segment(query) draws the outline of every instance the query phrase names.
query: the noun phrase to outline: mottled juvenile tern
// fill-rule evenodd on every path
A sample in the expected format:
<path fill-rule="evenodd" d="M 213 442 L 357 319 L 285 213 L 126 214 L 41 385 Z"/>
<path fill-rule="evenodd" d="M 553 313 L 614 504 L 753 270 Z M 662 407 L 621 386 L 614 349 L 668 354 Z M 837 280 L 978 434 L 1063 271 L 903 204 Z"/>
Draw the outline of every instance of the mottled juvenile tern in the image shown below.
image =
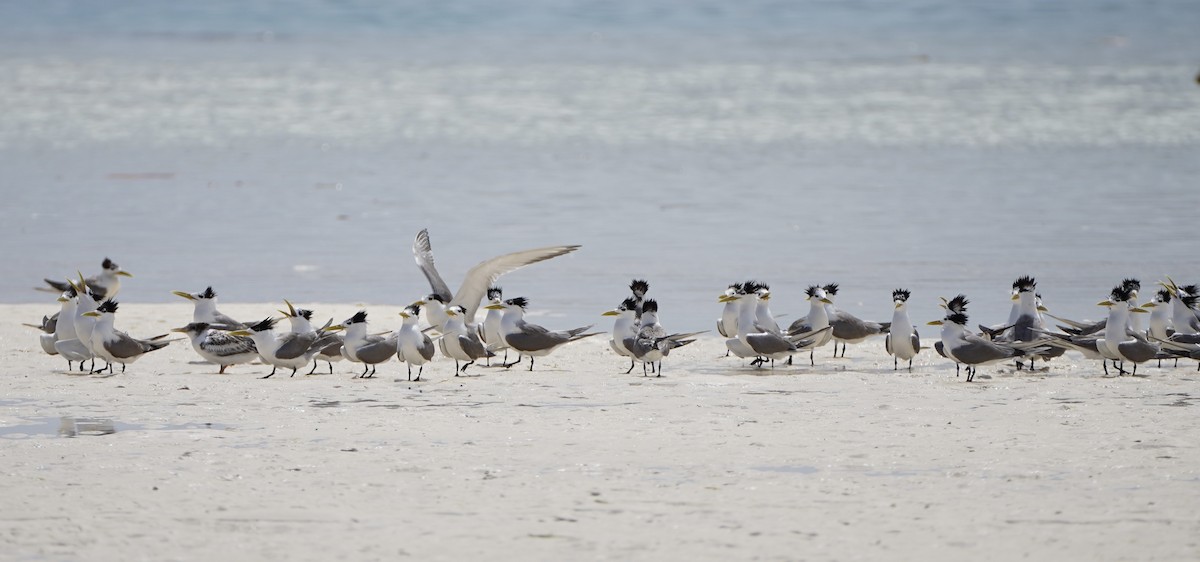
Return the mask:
<path fill-rule="evenodd" d="M 658 303 L 653 299 L 648 299 L 642 302 L 642 313 L 637 334 L 633 337 L 627 337 L 623 342 L 624 346 L 632 353 L 633 358 L 643 363 L 643 375 L 647 377 L 646 368 L 647 363 L 651 365 L 651 371 L 656 373 L 657 378 L 662 376 L 661 360 L 669 355 L 672 349 L 692 343 L 695 339 L 688 339 L 700 333 L 674 334 L 668 334 L 658 321 Z"/>
<path fill-rule="evenodd" d="M 203 322 L 192 322 L 180 328 L 176 328 L 170 331 L 186 334 L 190 340 L 194 350 L 205 360 L 219 366 L 218 374 L 224 374 L 227 367 L 234 365 L 248 363 L 259 357 L 253 338 L 242 336 L 235 336 L 223 331 L 213 328 L 210 324 Z"/>

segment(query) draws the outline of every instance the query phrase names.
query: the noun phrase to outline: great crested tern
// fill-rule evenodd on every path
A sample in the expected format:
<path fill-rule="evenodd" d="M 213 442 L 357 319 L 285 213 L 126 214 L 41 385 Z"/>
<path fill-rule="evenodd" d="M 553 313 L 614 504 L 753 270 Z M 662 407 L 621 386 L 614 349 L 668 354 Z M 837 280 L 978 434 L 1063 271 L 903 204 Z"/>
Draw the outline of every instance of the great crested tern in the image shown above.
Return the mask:
<path fill-rule="evenodd" d="M 408 380 L 412 382 L 411 366 L 419 366 L 418 374 L 415 380 L 419 382 L 425 364 L 433 360 L 435 352 L 435 347 L 431 339 L 419 329 L 418 322 L 420 311 L 420 306 L 414 304 L 407 307 L 399 313 L 403 320 L 401 327 L 396 331 L 397 345 L 397 357 L 408 365 Z"/>
<path fill-rule="evenodd" d="M 56 322 L 53 347 L 56 353 L 68 360 L 69 371 L 72 369 L 71 361 L 79 361 L 80 372 L 84 370 L 84 362 L 95 357 L 89 344 L 82 341 L 75 327 L 76 322 L 74 320 L 79 313 L 78 309 L 79 295 L 73 283 L 68 286 L 68 291 L 59 296 L 59 300 L 62 306 L 58 317 L 65 320 L 61 322 Z"/>
<path fill-rule="evenodd" d="M 229 332 L 235 336 L 248 336 L 253 339 L 261 359 L 272 366 L 272 372 L 262 378 L 271 378 L 279 367 L 289 368 L 293 371 L 290 376 L 294 376 L 298 369 L 307 365 L 320 350 L 336 339 L 330 331 L 316 330 L 304 333 L 288 332 L 277 334 L 275 330 L 278 319 L 268 317 L 244 330 Z"/>
<path fill-rule="evenodd" d="M 350 362 L 364 363 L 364 370 L 356 378 L 374 378 L 377 365 L 390 360 L 396 356 L 398 351 L 397 334 L 392 332 L 386 336 L 367 333 L 367 314 L 366 310 L 360 310 L 341 324 L 325 328 L 326 331 L 346 330 L 342 340 L 343 348 L 343 354 Z"/>
<path fill-rule="evenodd" d="M 1168 282 L 1162 285 L 1175 297 L 1172 301 L 1172 326 L 1176 333 L 1185 334 L 1200 333 L 1200 310 L 1198 306 L 1200 302 L 1200 288 L 1195 285 L 1178 286 L 1175 282 L 1168 277 Z"/>
<path fill-rule="evenodd" d="M 721 331 L 723 323 L 726 330 L 731 329 L 733 331 L 721 334 L 726 337 L 725 342 L 727 349 L 727 355 L 732 354 L 743 359 L 752 359 L 752 365 L 758 365 L 767 360 L 752 349 L 737 336 L 740 326 L 738 318 L 741 314 L 743 308 L 749 304 L 742 297 L 746 295 L 743 284 L 737 283 L 732 285 L 718 297 L 718 302 L 724 303 L 722 317 L 718 322 L 718 331 Z M 755 333 L 762 331 L 750 325 L 746 331 Z M 728 322 L 726 317 L 732 311 L 734 319 Z"/>
<path fill-rule="evenodd" d="M 658 321 L 658 305 L 656 300 L 652 299 L 642 301 L 642 313 L 637 334 L 633 337 L 627 337 L 623 342 L 624 346 L 632 353 L 633 358 L 643 363 L 643 375 L 646 376 L 646 365 L 651 364 L 651 372 L 655 372 L 657 377 L 662 377 L 662 359 L 670 354 L 671 350 L 695 342 L 690 338 L 702 332 L 668 334 Z M 657 361 L 657 367 L 653 366 Z"/>
<path fill-rule="evenodd" d="M 645 296 L 649 290 L 649 285 L 647 280 L 641 279 L 633 279 L 629 287 L 635 302 L 635 317 L 640 321 L 643 311 L 643 304 L 645 300 Z"/>
<path fill-rule="evenodd" d="M 480 326 L 479 334 L 482 341 L 489 351 L 494 353 L 504 349 L 505 355 L 503 361 L 507 363 L 507 345 L 504 341 L 501 329 L 501 319 L 503 314 L 502 310 L 488 309 L 483 322 Z M 493 286 L 488 288 L 486 297 L 490 304 L 498 304 L 503 302 L 503 292 L 501 287 Z M 490 366 L 490 355 L 488 361 Z"/>
<path fill-rule="evenodd" d="M 191 301 L 194 306 L 193 317 L 193 323 L 205 323 L 220 329 L 235 330 L 248 328 L 246 323 L 236 320 L 222 313 L 217 310 L 217 295 L 209 285 L 205 290 L 197 293 L 190 293 L 183 291 L 172 291 L 172 294 Z"/>
<path fill-rule="evenodd" d="M 889 331 L 885 336 L 885 349 L 894 359 L 894 370 L 898 370 L 898 360 L 908 360 L 908 371 L 912 370 L 912 360 L 919 352 L 921 348 L 918 331 L 913 325 L 908 315 L 907 308 L 907 303 L 912 293 L 906 289 L 897 289 L 892 292 L 894 309 Z"/>
<path fill-rule="evenodd" d="M 810 304 L 809 313 L 804 317 L 796 320 L 789 326 L 788 334 L 793 335 L 805 333 L 819 333 L 810 349 L 810 364 L 815 366 L 815 348 L 823 346 L 832 340 L 832 330 L 822 331 L 827 327 L 831 327 L 830 320 L 825 305 L 831 303 L 822 287 L 813 285 L 806 288 L 806 299 Z"/>
<path fill-rule="evenodd" d="M 324 336 L 330 342 L 314 355 L 313 367 L 306 376 L 313 375 L 319 365 L 319 361 L 326 361 L 329 368 L 329 374 L 333 374 L 333 362 L 345 359 L 343 352 L 343 337 L 340 333 L 324 330 L 332 325 L 332 318 L 320 329 L 315 328 L 311 323 L 313 311 L 308 309 L 296 309 L 286 298 L 284 301 L 288 311 L 278 310 L 289 320 L 292 333 L 326 332 Z"/>
<path fill-rule="evenodd" d="M 1048 328 L 1042 314 L 1045 309 L 1040 302 L 1040 296 L 1036 291 L 1037 286 L 1036 281 L 1032 276 L 1022 276 L 1015 280 L 1012 286 L 1015 314 L 1010 314 L 1011 320 L 1006 328 L 992 337 L 993 341 L 1005 343 L 1031 342 L 1042 338 L 1042 332 Z M 1028 353 L 1029 369 L 1033 371 L 1035 361 L 1040 358 L 1044 361 L 1048 361 L 1063 354 L 1065 350 L 1060 347 L 1042 348 L 1038 353 Z M 1016 369 L 1021 370 L 1024 366 L 1022 359 L 1016 359 Z"/>
<path fill-rule="evenodd" d="M 612 349 L 621 357 L 628 357 L 632 360 L 630 366 L 625 374 L 631 373 L 636 364 L 636 360 L 632 351 L 626 346 L 625 341 L 630 338 L 636 338 L 638 331 L 639 324 L 637 316 L 638 303 L 635 297 L 627 298 L 615 309 L 604 312 L 602 316 L 615 316 L 612 337 L 609 342 Z"/>
<path fill-rule="evenodd" d="M 488 350 L 479 335 L 478 326 L 468 323 L 465 310 L 461 305 L 451 305 L 444 309 L 449 318 L 443 327 L 444 331 L 437 343 L 445 356 L 455 360 L 456 367 L 455 376 L 466 373 L 466 369 L 478 359 L 494 357 L 494 353 Z"/>
<path fill-rule="evenodd" d="M 756 294 L 755 305 L 755 315 L 754 324 L 759 331 L 769 332 L 782 335 L 782 330 L 770 310 L 769 305 L 769 301 L 771 297 L 770 287 L 765 283 L 754 281 L 748 281 L 743 284 L 743 289 L 748 293 L 752 292 Z"/>
<path fill-rule="evenodd" d="M 966 312 L 966 307 L 969 302 L 964 295 L 961 294 L 948 301 L 943 297 L 941 298 L 942 302 L 940 306 L 950 312 Z M 949 354 L 941 338 L 935 341 L 933 346 L 938 355 L 951 360 L 955 362 L 956 370 L 956 377 L 960 375 L 961 362 Z"/>
<path fill-rule="evenodd" d="M 164 340 L 165 335 L 145 340 L 132 338 L 127 333 L 114 329 L 115 314 L 118 308 L 118 303 L 110 299 L 105 301 L 95 310 L 84 313 L 85 316 L 97 318 L 92 334 L 92 349 L 95 355 L 107 361 L 109 373 L 113 372 L 112 363 L 121 363 L 123 374 L 127 364 L 132 363 L 144 355 L 167 346 L 173 340 Z M 103 368 L 95 372 L 103 372 Z"/>
<path fill-rule="evenodd" d="M 211 325 L 205 322 L 193 322 L 170 331 L 185 334 L 190 340 L 194 350 L 205 360 L 219 366 L 218 374 L 224 374 L 227 367 L 234 365 L 248 363 L 259 357 L 253 338 L 242 336 L 235 336 L 221 330 L 216 329 Z"/>
<path fill-rule="evenodd" d="M 568 343 L 599 334 L 602 332 L 587 332 L 591 325 L 568 330 L 552 331 L 524 320 L 524 313 L 529 301 L 523 297 L 516 297 L 499 304 L 488 305 L 488 309 L 502 309 L 504 313 L 502 320 L 502 329 L 506 343 L 520 354 L 515 362 L 505 364 L 506 368 L 519 364 L 525 354 L 530 357 L 529 371 L 533 370 L 535 357 L 548 355 L 556 349 Z"/>
<path fill-rule="evenodd" d="M 993 363 L 1025 355 L 1025 350 L 991 341 L 968 331 L 966 326 L 968 319 L 964 305 L 959 312 L 949 310 L 944 320 L 932 321 L 928 324 L 941 326 L 941 340 L 947 354 L 954 360 L 967 366 L 967 382 L 972 382 L 976 374 L 977 365 Z"/>
<path fill-rule="evenodd" d="M 435 267 L 431 244 L 427 229 L 423 229 L 415 237 L 412 250 L 416 263 L 431 285 L 432 292 L 431 296 L 436 295 L 445 305 L 461 305 L 464 310 L 464 323 L 474 324 L 474 318 L 488 287 L 494 285 L 498 278 L 503 275 L 529 265 L 563 255 L 578 250 L 579 245 L 554 246 L 520 251 L 507 254 L 485 260 L 468 270 L 457 292 L 452 294 L 449 287 L 442 278 Z M 443 311 L 431 306 L 426 306 L 427 320 L 431 325 L 441 327 L 449 318 Z"/>
<path fill-rule="evenodd" d="M 85 281 L 80 274 L 79 284 L 75 285 L 77 290 L 76 305 L 76 312 L 73 321 L 77 339 L 92 353 L 93 357 L 89 365 L 89 370 L 95 370 L 95 360 L 96 352 L 93 345 L 93 333 L 98 320 L 98 316 L 90 316 L 85 313 L 97 310 L 102 301 L 94 294 L 89 291 Z"/>
<path fill-rule="evenodd" d="M 1104 335 L 1096 340 L 1097 351 L 1106 358 L 1122 362 L 1117 366 L 1119 374 L 1125 374 L 1123 362 L 1128 361 L 1134 364 L 1131 375 L 1136 376 L 1137 365 L 1158 357 L 1160 350 L 1159 346 L 1151 342 L 1137 330 L 1129 328 L 1131 313 L 1146 313 L 1147 311 L 1135 305 L 1136 290 L 1132 291 L 1125 284 L 1116 286 L 1111 292 L 1108 299 L 1097 304 L 1108 308 L 1109 312 Z"/>
<path fill-rule="evenodd" d="M 890 328 L 890 323 L 884 322 L 883 323 L 863 320 L 846 311 L 838 309 L 835 304 L 839 286 L 836 282 L 823 286 L 827 298 L 830 302 L 825 305 L 827 317 L 832 328 L 831 332 L 834 344 L 834 358 L 838 357 L 838 342 L 842 345 L 841 357 L 845 356 L 846 348 L 848 343 L 860 343 L 871 337 L 886 334 Z"/>
<path fill-rule="evenodd" d="M 744 291 L 741 283 L 734 283 L 729 285 L 719 300 L 724 303 L 721 316 L 717 321 L 717 331 L 722 337 L 729 338 L 737 337 L 737 323 L 740 309 L 738 299 L 730 298 Z"/>
<path fill-rule="evenodd" d="M 125 271 L 117 264 L 107 257 L 102 261 L 102 269 L 100 273 L 85 280 L 80 276 L 82 281 L 102 300 L 114 298 L 120 290 L 121 284 L 121 277 L 134 277 L 131 273 Z M 49 285 L 56 292 L 65 292 L 68 287 L 67 283 L 51 279 L 44 279 L 45 283 Z"/>
<path fill-rule="evenodd" d="M 756 356 L 770 360 L 773 368 L 775 360 L 790 356 L 799 351 L 812 348 L 831 331 L 828 325 L 816 330 L 796 333 L 785 336 L 779 333 L 763 330 L 751 332 L 752 329 L 759 329 L 756 323 L 757 313 L 757 302 L 760 294 L 756 291 L 748 291 L 731 297 L 741 301 L 739 314 L 737 339 L 741 345 L 734 345 L 727 341 L 727 347 L 736 354 L 746 349 L 751 350 Z M 752 364 L 761 365 L 764 360 L 755 360 Z"/>

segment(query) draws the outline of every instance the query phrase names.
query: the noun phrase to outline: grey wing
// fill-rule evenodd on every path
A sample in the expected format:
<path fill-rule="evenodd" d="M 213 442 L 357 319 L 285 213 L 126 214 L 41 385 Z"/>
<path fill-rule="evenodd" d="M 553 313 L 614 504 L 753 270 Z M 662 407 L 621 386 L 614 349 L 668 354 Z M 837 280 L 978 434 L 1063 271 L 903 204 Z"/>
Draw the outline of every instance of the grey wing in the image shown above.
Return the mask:
<path fill-rule="evenodd" d="M 466 317 L 468 321 L 472 320 L 488 288 L 502 275 L 532 264 L 543 261 L 569 253 L 578 249 L 579 245 L 567 245 L 532 249 L 507 254 L 486 260 L 471 268 L 467 273 L 457 293 L 450 303 L 463 306 L 466 311 Z"/>
<path fill-rule="evenodd" d="M 303 356 L 317 339 L 317 332 L 297 333 L 289 332 L 280 337 L 283 342 L 277 350 L 275 356 L 279 359 L 293 359 Z"/>
<path fill-rule="evenodd" d="M 146 352 L 141 342 L 131 337 L 124 332 L 116 331 L 117 339 L 114 341 L 104 343 L 106 350 L 113 356 L 119 359 L 135 357 Z"/>
<path fill-rule="evenodd" d="M 536 351 L 550 348 L 563 343 L 570 339 L 566 335 L 555 332 L 551 332 L 541 326 L 522 321 L 518 323 L 519 331 L 506 335 L 506 342 L 512 347 L 518 350 Z"/>
<path fill-rule="evenodd" d="M 964 338 L 967 344 L 953 350 L 953 354 L 967 364 L 978 364 L 1014 356 L 1020 353 L 1016 350 L 1006 346 L 1002 346 L 978 336 L 969 335 Z"/>
<path fill-rule="evenodd" d="M 800 318 L 790 323 L 787 333 L 793 335 L 811 331 L 812 329 L 806 318 Z"/>
<path fill-rule="evenodd" d="M 486 348 L 478 337 L 474 337 L 473 333 L 458 336 L 459 343 L 463 350 L 472 358 L 487 357 L 494 356 Z"/>
<path fill-rule="evenodd" d="M 422 229 L 415 237 L 412 249 L 415 261 L 431 285 L 431 290 L 445 301 L 450 302 L 453 297 L 453 293 L 437 271 L 434 262 L 431 245 L 427 229 Z"/>
<path fill-rule="evenodd" d="M 759 334 L 748 334 L 746 338 L 747 342 L 754 351 L 760 354 L 767 355 L 786 352 L 787 351 L 795 350 L 796 346 L 784 338 L 772 333 L 761 333 Z"/>
<path fill-rule="evenodd" d="M 422 333 L 421 335 L 422 339 L 418 351 L 423 358 L 428 361 L 433 359 L 435 352 L 435 347 L 431 339 L 426 335 Z"/>
<path fill-rule="evenodd" d="M 911 337 L 911 342 L 913 350 L 918 352 L 921 350 L 920 343 L 919 334 L 914 326 Z"/>
<path fill-rule="evenodd" d="M 213 324 L 225 326 L 230 330 L 245 329 L 249 327 L 246 324 L 238 321 L 224 314 L 217 312 L 215 315 Z"/>
<path fill-rule="evenodd" d="M 223 357 L 257 351 L 253 339 L 248 337 L 233 336 L 219 331 L 213 331 L 205 340 L 200 343 L 201 348 L 218 356 Z"/>

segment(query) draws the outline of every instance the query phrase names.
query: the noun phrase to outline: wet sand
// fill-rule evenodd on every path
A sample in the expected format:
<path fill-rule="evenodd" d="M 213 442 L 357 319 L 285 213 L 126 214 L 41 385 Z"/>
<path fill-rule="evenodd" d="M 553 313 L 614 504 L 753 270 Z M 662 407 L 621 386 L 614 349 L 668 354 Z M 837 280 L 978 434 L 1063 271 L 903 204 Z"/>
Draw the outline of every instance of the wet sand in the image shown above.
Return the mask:
<path fill-rule="evenodd" d="M 469 377 L 453 377 L 453 363 L 442 358 L 427 366 L 421 382 L 407 382 L 403 364 L 385 364 L 375 379 L 353 380 L 354 366 L 337 362 L 334 375 L 260 378 L 269 368 L 243 364 L 220 376 L 181 340 L 109 377 L 67 373 L 65 361 L 42 353 L 34 331 L 18 325 L 52 311 L 43 305 L 0 305 L 4 366 L 0 378 L 0 466 L 3 470 L 0 552 L 9 560 L 372 559 L 902 559 L 1179 560 L 1200 558 L 1199 376 L 1190 360 L 1175 368 L 1141 367 L 1138 377 L 1102 378 L 1098 364 L 1069 354 L 1046 371 L 1016 372 L 1009 366 L 983 366 L 974 384 L 955 377 L 953 364 L 929 352 L 919 355 L 911 372 L 894 372 L 879 340 L 851 347 L 846 359 L 832 359 L 832 347 L 818 349 L 815 365 L 755 369 L 724 355 L 723 342 L 711 334 L 668 357 L 662 378 L 629 374 L 602 336 L 574 344 L 538 361 L 535 371 L 471 368 Z M 136 336 L 155 335 L 190 321 L 190 306 L 122 304 L 116 324 Z M 222 305 L 221 310 L 241 319 L 266 316 L 275 304 Z M 368 306 L 374 328 L 397 327 L 397 306 Z M 357 306 L 313 304 L 319 318 L 346 318 Z"/>

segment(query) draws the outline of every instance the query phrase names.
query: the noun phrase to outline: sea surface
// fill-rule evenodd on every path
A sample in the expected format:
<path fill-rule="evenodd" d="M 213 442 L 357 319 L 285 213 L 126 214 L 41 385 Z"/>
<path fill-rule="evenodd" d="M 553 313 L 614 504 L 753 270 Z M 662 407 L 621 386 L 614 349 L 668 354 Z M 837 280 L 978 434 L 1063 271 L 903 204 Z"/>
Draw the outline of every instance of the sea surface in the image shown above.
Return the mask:
<path fill-rule="evenodd" d="M 771 283 L 773 310 L 791 320 L 806 313 L 802 290 L 810 284 L 840 283 L 839 307 L 871 319 L 890 320 L 892 288 L 910 288 L 914 320 L 939 319 L 938 296 L 969 295 L 973 322 L 993 324 L 1006 318 L 1012 279 L 1033 274 L 1048 308 L 1063 316 L 1100 318 L 1097 302 L 1123 277 L 1141 277 L 1146 298 L 1157 279 L 1200 282 L 1196 240 L 1200 200 L 1200 3 L 1188 0 L 1128 2 L 1054 1 L 523 1 L 91 2 L 0 2 L 0 250 L 5 264 L 0 301 L 54 303 L 52 295 L 32 290 L 43 278 L 95 272 L 106 255 L 132 272 L 120 299 L 136 302 L 173 301 L 170 291 L 215 288 L 224 302 L 317 302 L 406 303 L 429 292 L 409 250 L 416 231 L 429 227 L 438 264 L 452 287 L 480 260 L 523 248 L 581 243 L 579 252 L 502 277 L 507 296 L 528 296 L 532 312 L 551 328 L 593 323 L 624 297 L 631 278 L 648 278 L 669 330 L 709 329 L 720 312 L 716 297 L 728 283 L 751 278 Z"/>

